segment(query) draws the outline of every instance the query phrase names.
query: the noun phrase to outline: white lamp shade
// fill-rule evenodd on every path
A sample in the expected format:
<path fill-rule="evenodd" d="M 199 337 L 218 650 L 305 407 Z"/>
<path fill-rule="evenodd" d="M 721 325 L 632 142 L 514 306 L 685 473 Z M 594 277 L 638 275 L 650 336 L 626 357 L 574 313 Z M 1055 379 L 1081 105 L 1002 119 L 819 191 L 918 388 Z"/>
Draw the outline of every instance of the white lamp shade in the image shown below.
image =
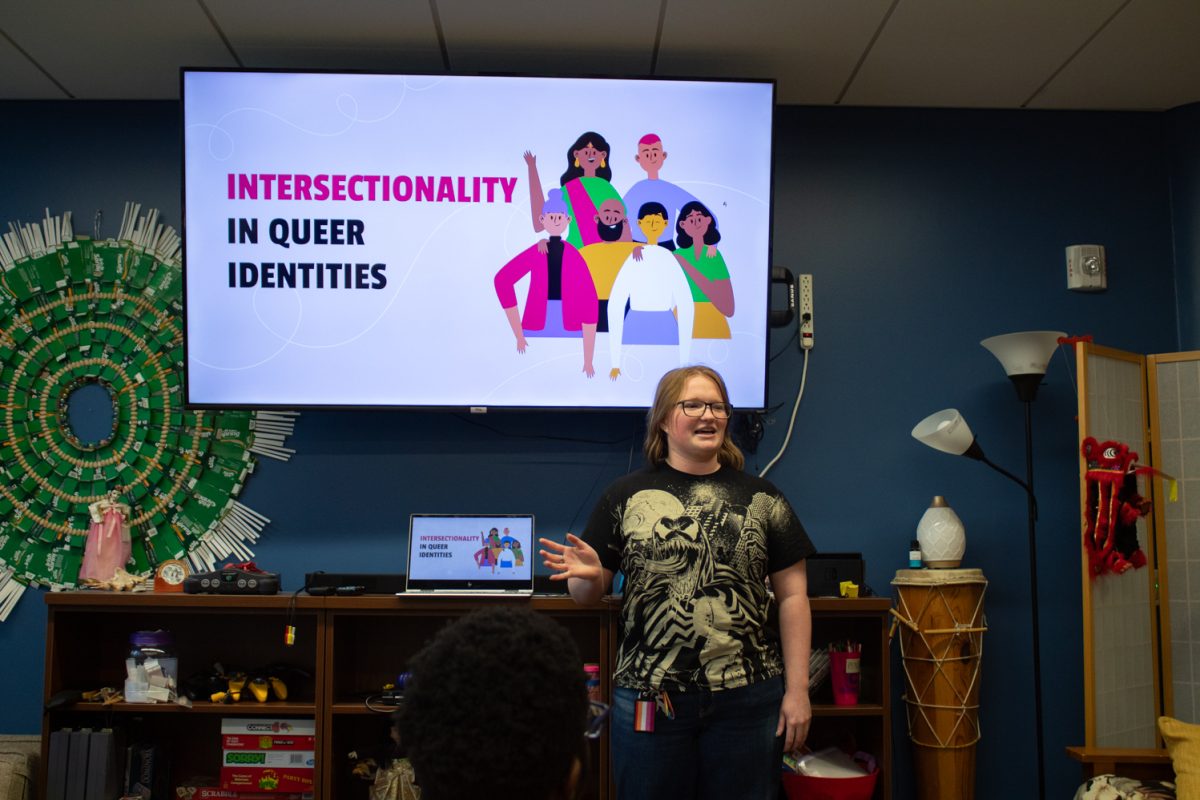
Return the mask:
<path fill-rule="evenodd" d="M 1043 375 L 1047 372 L 1048 363 L 1058 346 L 1058 338 L 1066 336 L 1065 332 L 1057 331 L 1028 331 L 994 336 L 981 341 L 981 345 L 987 349 L 1000 361 L 1008 376 L 1025 375 Z"/>
<path fill-rule="evenodd" d="M 912 431 L 912 436 L 930 447 L 954 455 L 963 455 L 971 446 L 974 441 L 974 436 L 965 420 L 957 409 L 945 409 L 929 416 L 916 425 Z"/>

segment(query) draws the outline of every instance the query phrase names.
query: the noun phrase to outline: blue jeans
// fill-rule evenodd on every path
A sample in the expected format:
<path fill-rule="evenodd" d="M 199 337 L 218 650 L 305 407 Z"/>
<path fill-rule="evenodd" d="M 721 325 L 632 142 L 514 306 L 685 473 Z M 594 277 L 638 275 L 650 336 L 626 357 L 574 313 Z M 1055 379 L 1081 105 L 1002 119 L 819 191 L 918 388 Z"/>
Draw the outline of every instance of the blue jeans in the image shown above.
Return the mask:
<path fill-rule="evenodd" d="M 669 693 L 676 717 L 670 720 L 661 709 L 656 710 L 654 732 L 635 732 L 633 720 L 637 691 L 615 687 L 610 722 L 613 764 L 618 800 L 775 800 L 778 795 L 782 754 L 782 738 L 775 736 L 783 692 L 782 678 L 775 678 L 740 688 L 713 692 L 706 690 Z"/>

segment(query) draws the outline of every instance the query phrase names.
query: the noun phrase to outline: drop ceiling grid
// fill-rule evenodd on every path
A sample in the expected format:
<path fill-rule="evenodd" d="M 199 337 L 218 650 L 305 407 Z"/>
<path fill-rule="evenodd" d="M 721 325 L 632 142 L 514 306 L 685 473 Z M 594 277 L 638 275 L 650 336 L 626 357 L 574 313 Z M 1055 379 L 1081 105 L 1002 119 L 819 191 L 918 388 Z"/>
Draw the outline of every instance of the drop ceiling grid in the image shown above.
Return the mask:
<path fill-rule="evenodd" d="M 1200 3 L 1195 0 L 1134 0 L 1029 104 L 1034 108 L 1095 108 L 1161 110 L 1200 101 Z"/>
<path fill-rule="evenodd" d="M 960 0 L 905 0 L 899 3 L 844 99 L 843 104 L 999 108 L 1017 108 L 1038 88 L 1119 8 L 1123 0 L 986 0 L 967 2 Z"/>
<path fill-rule="evenodd" d="M 779 104 L 818 105 L 834 104 L 893 0 L 863 0 L 853 3 L 806 0 L 789 3 L 775 2 L 727 3 L 720 0 L 669 0 L 658 62 L 658 73 L 674 75 L 707 74 L 723 77 L 776 78 Z"/>

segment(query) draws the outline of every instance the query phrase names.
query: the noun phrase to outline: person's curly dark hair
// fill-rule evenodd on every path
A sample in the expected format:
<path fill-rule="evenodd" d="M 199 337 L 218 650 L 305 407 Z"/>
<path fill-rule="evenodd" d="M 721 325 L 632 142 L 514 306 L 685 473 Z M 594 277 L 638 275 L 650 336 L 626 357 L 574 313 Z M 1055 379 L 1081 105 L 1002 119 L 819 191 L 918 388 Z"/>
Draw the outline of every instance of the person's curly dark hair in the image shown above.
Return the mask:
<path fill-rule="evenodd" d="M 404 702 L 396 718 L 400 739 L 413 766 L 423 800 L 455 800 L 477 797 L 495 800 L 539 800 L 551 798 L 566 785 L 577 757 L 582 759 L 588 704 L 580 654 L 567 629 L 550 618 L 525 609 L 497 608 L 473 612 L 441 630 L 411 661 Z"/>

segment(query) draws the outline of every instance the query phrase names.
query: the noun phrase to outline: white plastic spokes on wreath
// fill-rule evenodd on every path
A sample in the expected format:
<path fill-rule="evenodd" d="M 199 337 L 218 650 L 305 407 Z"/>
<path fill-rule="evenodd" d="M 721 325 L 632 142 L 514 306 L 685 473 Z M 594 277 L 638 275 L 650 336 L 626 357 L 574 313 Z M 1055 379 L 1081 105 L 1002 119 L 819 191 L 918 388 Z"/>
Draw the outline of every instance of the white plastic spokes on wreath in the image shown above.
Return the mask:
<path fill-rule="evenodd" d="M 130 571 L 146 575 L 157 561 L 186 556 L 195 570 L 211 570 L 228 558 L 248 560 L 270 519 L 235 500 L 260 456 L 286 462 L 295 451 L 286 446 L 298 415 L 294 412 L 186 411 L 183 401 L 181 238 L 153 209 L 142 215 L 140 204 L 126 203 L 117 240 L 74 236 L 70 212 L 28 224 L 10 224 L 0 239 L 0 364 L 6 378 L 0 391 L 0 539 L 0 622 L 6 618 L 30 584 L 59 589 L 75 586 L 87 531 L 86 505 L 113 490 L 131 502 L 134 545 Z M 92 383 L 109 393 L 113 415 L 111 433 L 86 443 L 74 433 L 69 401 L 72 391 Z"/>

